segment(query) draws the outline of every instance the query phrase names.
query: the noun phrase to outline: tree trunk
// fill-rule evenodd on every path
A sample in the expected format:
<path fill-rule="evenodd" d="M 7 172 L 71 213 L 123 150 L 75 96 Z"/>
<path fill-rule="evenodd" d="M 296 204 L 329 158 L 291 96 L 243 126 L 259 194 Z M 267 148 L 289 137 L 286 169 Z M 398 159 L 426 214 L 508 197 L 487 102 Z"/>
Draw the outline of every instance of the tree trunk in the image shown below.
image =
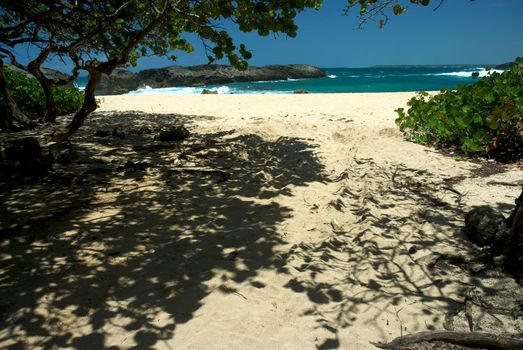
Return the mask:
<path fill-rule="evenodd" d="M 83 104 L 81 108 L 74 116 L 72 121 L 67 127 L 67 131 L 53 136 L 52 141 L 62 141 L 66 140 L 76 132 L 83 124 L 85 120 L 89 114 L 96 110 L 97 106 L 95 95 L 95 88 L 101 79 L 102 73 L 92 69 L 89 73 L 89 79 L 86 87 L 84 93 L 84 100 Z"/>
<path fill-rule="evenodd" d="M 52 123 L 56 122 L 56 118 L 58 114 L 58 110 L 57 110 L 54 98 L 52 94 L 52 87 L 51 82 L 41 71 L 39 67 L 34 67 L 29 64 L 29 70 L 32 75 L 38 80 L 44 92 L 45 97 L 46 101 L 46 109 L 47 111 L 45 120 Z"/>
<path fill-rule="evenodd" d="M 14 100 L 8 87 L 4 71 L 4 62 L 0 57 L 0 92 L 4 98 L 4 102 L 7 108 L 5 116 L 0 117 L 2 119 L 1 124 L 6 127 L 13 128 L 13 122 L 15 121 L 19 123 L 25 127 L 30 124 L 30 120 L 18 107 L 15 100 Z"/>
<path fill-rule="evenodd" d="M 45 76 L 41 70 L 41 66 L 47 58 L 49 54 L 49 50 L 44 50 L 38 57 L 38 58 L 29 63 L 28 67 L 28 71 L 37 79 L 41 86 L 44 92 L 46 103 L 47 114 L 45 119 L 48 122 L 54 123 L 58 114 L 54 98 L 52 94 L 52 81 Z"/>
<path fill-rule="evenodd" d="M 52 141 L 62 141 L 66 140 L 76 132 L 83 124 L 89 114 L 96 110 L 97 106 L 94 93 L 96 87 L 102 77 L 103 73 L 109 75 L 113 72 L 115 68 L 128 62 L 131 54 L 141 41 L 155 29 L 174 9 L 167 0 L 166 5 L 163 11 L 156 17 L 141 31 L 131 38 L 125 47 L 120 53 L 113 58 L 105 62 L 100 63 L 96 60 L 89 61 L 86 68 L 89 72 L 89 79 L 84 92 L 84 102 L 82 108 L 76 113 L 71 122 L 67 127 L 67 131 L 56 135 L 52 137 Z"/>
<path fill-rule="evenodd" d="M 517 269 L 523 267 L 523 261 L 521 261 L 521 246 L 523 243 L 523 190 L 519 197 L 516 201 L 516 207 L 509 217 L 507 221 L 508 226 L 510 227 L 509 232 L 509 238 L 507 242 L 506 254 L 505 255 L 507 259 L 506 263 L 506 267 L 510 270 Z"/>
<path fill-rule="evenodd" d="M 54 97 L 52 94 L 52 87 L 48 80 L 45 77 L 45 82 L 43 81 L 40 82 L 44 91 L 44 92 L 46 99 L 46 104 L 47 110 L 46 121 L 51 123 L 55 123 L 58 113 L 55 102 Z"/>

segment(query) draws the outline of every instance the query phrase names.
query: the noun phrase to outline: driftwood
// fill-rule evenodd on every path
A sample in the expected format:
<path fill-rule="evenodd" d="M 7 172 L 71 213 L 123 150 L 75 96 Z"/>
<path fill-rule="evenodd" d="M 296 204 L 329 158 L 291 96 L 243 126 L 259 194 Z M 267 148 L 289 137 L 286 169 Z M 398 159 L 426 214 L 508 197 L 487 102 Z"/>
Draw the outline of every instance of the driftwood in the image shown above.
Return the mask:
<path fill-rule="evenodd" d="M 407 345 L 424 342 L 441 341 L 464 346 L 486 348 L 491 348 L 505 350 L 519 350 L 523 349 L 523 338 L 510 337 L 487 333 L 471 332 L 443 331 L 436 331 L 432 332 L 428 331 L 411 334 L 396 338 L 388 343 L 377 342 L 377 343 L 370 342 L 378 348 L 391 350 L 398 349 L 407 349 Z"/>

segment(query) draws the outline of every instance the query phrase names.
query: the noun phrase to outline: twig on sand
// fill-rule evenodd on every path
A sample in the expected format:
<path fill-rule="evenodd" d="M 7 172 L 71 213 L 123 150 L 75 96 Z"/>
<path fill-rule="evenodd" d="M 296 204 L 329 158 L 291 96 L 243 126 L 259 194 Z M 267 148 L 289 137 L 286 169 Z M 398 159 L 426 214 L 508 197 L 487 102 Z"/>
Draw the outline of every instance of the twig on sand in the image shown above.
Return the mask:
<path fill-rule="evenodd" d="M 394 305 L 394 308 L 396 317 L 400 324 L 400 338 L 403 337 L 403 322 L 399 316 L 399 314 L 402 310 L 404 308 L 402 308 L 399 310 L 398 311 Z"/>
<path fill-rule="evenodd" d="M 490 347 L 503 350 L 518 350 L 523 349 L 523 339 L 514 337 L 502 336 L 488 333 L 472 332 L 440 331 L 433 331 L 435 332 L 426 331 L 407 335 L 396 338 L 389 343 L 371 342 L 376 347 L 384 349 L 405 349 L 406 345 L 424 342 L 441 341 L 464 346 L 477 347 Z"/>
<path fill-rule="evenodd" d="M 458 197 L 457 202 L 461 201 L 463 195 L 461 194 L 462 193 L 456 190 L 451 187 L 447 186 L 444 187 L 442 187 L 443 189 L 451 192 L 457 195 Z"/>

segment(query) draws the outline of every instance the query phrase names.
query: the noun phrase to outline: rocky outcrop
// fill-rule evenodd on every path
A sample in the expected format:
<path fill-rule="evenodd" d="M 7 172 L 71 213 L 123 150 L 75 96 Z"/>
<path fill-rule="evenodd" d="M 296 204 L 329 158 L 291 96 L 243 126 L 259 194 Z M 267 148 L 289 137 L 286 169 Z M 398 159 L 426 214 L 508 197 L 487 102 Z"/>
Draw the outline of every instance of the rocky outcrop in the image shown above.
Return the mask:
<path fill-rule="evenodd" d="M 53 69 L 47 68 L 41 68 L 42 71 L 47 78 L 54 80 L 66 80 L 70 78 L 70 76 L 62 72 Z M 10 69 L 21 73 L 27 76 L 27 77 L 34 78 L 34 76 L 30 73 L 15 66 L 8 64 L 5 65 Z M 73 86 L 73 82 L 68 85 Z"/>
<path fill-rule="evenodd" d="M 204 90 L 200 93 L 203 94 L 218 94 L 218 91 L 215 90 L 203 89 Z"/>
<path fill-rule="evenodd" d="M 507 62 L 509 63 L 505 63 L 495 66 L 496 67 L 492 67 L 497 70 L 509 70 L 517 63 L 515 62 Z"/>
<path fill-rule="evenodd" d="M 137 74 L 131 72 L 123 69 L 116 69 L 110 76 L 104 75 L 98 85 L 95 91 L 97 95 L 113 95 L 124 94 L 130 91 L 138 89 L 141 85 L 140 80 Z"/>
<path fill-rule="evenodd" d="M 188 67 L 174 66 L 162 68 L 144 70 L 136 74 L 123 70 L 118 70 L 110 76 L 105 76 L 96 91 L 97 95 L 107 95 L 122 94 L 146 85 L 153 88 L 210 85 L 231 83 L 236 82 L 265 81 L 325 77 L 326 73 L 322 70 L 313 66 L 299 64 L 289 65 L 273 65 L 261 67 L 249 67 L 246 71 L 241 71 L 231 66 L 210 64 L 212 65 L 201 65 Z"/>

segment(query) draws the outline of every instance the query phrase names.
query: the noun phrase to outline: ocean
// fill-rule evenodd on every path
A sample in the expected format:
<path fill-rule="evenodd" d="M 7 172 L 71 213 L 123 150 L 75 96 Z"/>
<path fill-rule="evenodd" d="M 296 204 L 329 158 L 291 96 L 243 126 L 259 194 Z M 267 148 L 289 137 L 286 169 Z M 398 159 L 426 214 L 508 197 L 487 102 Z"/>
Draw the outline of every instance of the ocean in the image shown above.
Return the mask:
<path fill-rule="evenodd" d="M 236 83 L 194 87 L 144 88 L 129 92 L 129 94 L 200 94 L 203 89 L 216 90 L 220 94 L 248 94 L 259 93 L 282 94 L 292 93 L 296 90 L 303 89 L 310 93 L 376 92 L 437 91 L 443 89 L 454 89 L 460 85 L 474 84 L 478 79 L 472 77 L 472 73 L 477 72 L 482 77 L 489 74 L 485 67 L 477 66 L 389 66 L 358 68 L 323 68 L 329 77 L 312 79 L 295 79 L 280 81 L 254 82 Z M 83 87 L 86 83 L 86 77 L 81 77 L 77 82 L 78 86 Z"/>

